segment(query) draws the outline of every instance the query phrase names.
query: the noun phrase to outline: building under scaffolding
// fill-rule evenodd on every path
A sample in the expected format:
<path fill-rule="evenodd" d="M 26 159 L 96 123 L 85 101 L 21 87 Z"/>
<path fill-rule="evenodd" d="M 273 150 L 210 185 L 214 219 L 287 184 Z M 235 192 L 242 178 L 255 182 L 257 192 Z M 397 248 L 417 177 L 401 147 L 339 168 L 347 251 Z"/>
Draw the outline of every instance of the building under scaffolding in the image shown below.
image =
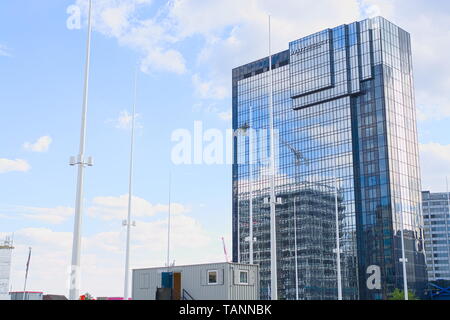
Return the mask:
<path fill-rule="evenodd" d="M 11 238 L 7 237 L 6 239 L 0 242 L 0 300 L 10 300 L 9 291 L 10 276 L 11 264 L 12 250 L 14 249 L 13 242 Z"/>
<path fill-rule="evenodd" d="M 281 293 L 280 298 L 290 300 L 296 299 L 296 290 L 299 290 L 299 300 L 326 300 L 336 299 L 337 291 L 336 255 L 335 198 L 334 187 L 323 184 L 305 182 L 277 186 L 278 203 L 277 208 L 277 236 L 278 286 Z M 256 240 L 254 244 L 254 263 L 260 265 L 261 288 L 261 299 L 269 299 L 270 295 L 270 209 L 267 203 L 268 189 L 254 191 L 253 204 L 253 233 Z M 347 299 L 357 298 L 356 281 L 353 276 L 357 271 L 356 252 L 353 244 L 355 233 L 353 228 L 347 228 L 346 203 L 340 191 L 338 195 L 340 237 L 342 241 L 341 249 L 343 289 Z M 240 248 L 240 263 L 249 263 L 249 198 L 248 194 L 243 193 L 239 202 Z M 295 232 L 297 236 L 297 251 L 298 289 L 296 285 L 295 260 Z"/>

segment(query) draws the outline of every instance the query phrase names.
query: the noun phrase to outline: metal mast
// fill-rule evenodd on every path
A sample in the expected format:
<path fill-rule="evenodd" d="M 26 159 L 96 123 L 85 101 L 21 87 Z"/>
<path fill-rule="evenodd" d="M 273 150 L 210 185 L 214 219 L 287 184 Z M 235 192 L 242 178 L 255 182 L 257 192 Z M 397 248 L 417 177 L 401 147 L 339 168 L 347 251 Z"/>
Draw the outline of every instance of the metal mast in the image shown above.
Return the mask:
<path fill-rule="evenodd" d="M 270 253 L 271 261 L 271 300 L 278 300 L 277 277 L 277 263 L 276 240 L 276 215 L 275 176 L 275 158 L 274 125 L 273 98 L 273 84 L 272 65 L 271 42 L 271 19 L 269 14 L 269 106 L 270 128 L 270 167 L 271 171 L 270 184 L 270 239 L 271 249 Z"/>
<path fill-rule="evenodd" d="M 171 221 L 171 172 L 169 175 L 169 185 L 168 198 L 169 202 L 168 213 L 168 225 L 167 244 L 167 267 L 169 272 L 170 270 L 170 241 Z"/>
<path fill-rule="evenodd" d="M 137 92 L 137 82 L 138 70 L 136 66 L 134 85 L 134 97 L 132 117 L 131 136 L 130 156 L 129 175 L 128 212 L 128 216 L 126 221 L 127 233 L 126 251 L 125 272 L 124 295 L 124 299 L 127 300 L 129 299 L 129 271 L 130 251 L 131 229 L 132 224 L 131 220 L 132 206 L 132 189 L 133 169 L 134 163 L 133 159 L 134 155 L 134 145 L 135 123 L 136 112 Z"/>
<path fill-rule="evenodd" d="M 405 252 L 404 235 L 404 230 L 403 213 L 402 208 L 400 212 L 400 216 L 401 224 L 400 222 L 401 234 L 401 240 L 402 258 L 398 260 L 402 263 L 403 276 L 404 294 L 404 300 L 409 300 L 408 295 L 407 273 L 406 266 L 407 261 Z"/>
<path fill-rule="evenodd" d="M 85 69 L 84 92 L 80 139 L 80 146 L 78 158 L 72 157 L 70 163 L 73 166 L 77 165 L 78 167 L 77 190 L 76 195 L 75 216 L 73 238 L 72 257 L 69 300 L 77 300 L 79 295 L 80 265 L 81 235 L 83 199 L 84 170 L 85 166 L 93 166 L 92 158 L 84 159 L 86 138 L 86 123 L 88 103 L 89 74 L 90 70 L 90 57 L 91 35 L 92 27 L 91 23 L 92 5 L 92 0 L 89 0 L 88 36 L 87 38 L 86 61 Z"/>
<path fill-rule="evenodd" d="M 254 146 L 253 141 L 252 115 L 252 109 L 250 106 L 249 115 L 250 115 L 249 124 L 249 181 L 250 190 L 249 209 L 249 263 L 252 264 L 254 263 L 254 246 L 253 225 L 253 161 L 254 163 L 253 156 L 253 150 Z"/>
<path fill-rule="evenodd" d="M 341 258 L 340 253 L 341 255 L 340 245 L 339 224 L 339 218 L 338 197 L 338 190 L 336 172 L 334 176 L 335 206 L 335 212 L 336 234 L 336 246 L 337 262 L 336 260 L 337 266 L 337 273 L 338 295 L 338 300 L 342 300 L 342 288 L 341 267 Z"/>
<path fill-rule="evenodd" d="M 299 296 L 298 279 L 298 258 L 297 251 L 298 253 L 297 238 L 297 222 L 296 207 L 296 203 L 297 197 L 294 197 L 294 240 L 295 260 L 295 271 L 296 291 L 296 300 L 299 300 Z"/>

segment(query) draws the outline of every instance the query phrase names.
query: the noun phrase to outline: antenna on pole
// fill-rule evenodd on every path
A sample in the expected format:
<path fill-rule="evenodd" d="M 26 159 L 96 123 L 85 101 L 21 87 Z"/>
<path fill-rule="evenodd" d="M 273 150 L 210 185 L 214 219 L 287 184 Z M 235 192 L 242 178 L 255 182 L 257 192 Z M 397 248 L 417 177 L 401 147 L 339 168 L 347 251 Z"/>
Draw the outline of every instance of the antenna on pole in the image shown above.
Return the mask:
<path fill-rule="evenodd" d="M 129 271 L 130 251 L 131 229 L 132 226 L 135 226 L 135 223 L 131 221 L 132 199 L 132 192 L 133 168 L 134 164 L 133 160 L 134 154 L 134 145 L 135 123 L 136 114 L 137 92 L 137 87 L 138 69 L 137 65 L 135 70 L 134 89 L 134 97 L 132 118 L 131 137 L 130 155 L 129 178 L 128 217 L 126 221 L 127 233 L 126 251 L 125 272 L 124 297 L 125 301 L 129 299 Z M 125 226 L 125 220 L 124 223 Z"/>

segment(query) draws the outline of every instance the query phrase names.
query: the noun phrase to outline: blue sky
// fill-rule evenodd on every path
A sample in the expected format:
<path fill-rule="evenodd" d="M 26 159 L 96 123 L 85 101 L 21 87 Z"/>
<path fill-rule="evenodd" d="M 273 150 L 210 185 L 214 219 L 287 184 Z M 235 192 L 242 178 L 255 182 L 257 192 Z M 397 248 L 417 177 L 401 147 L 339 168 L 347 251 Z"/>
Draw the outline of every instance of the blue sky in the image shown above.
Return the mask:
<path fill-rule="evenodd" d="M 450 64 L 446 63 L 450 45 L 450 5 L 443 1 L 405 0 L 323 0 L 285 1 L 281 7 L 277 1 L 217 1 L 95 0 L 88 128 L 87 154 L 94 156 L 95 166 L 86 172 L 82 290 L 97 295 L 121 295 L 122 287 L 125 230 L 120 225 L 126 214 L 129 139 L 128 116 L 132 106 L 134 67 L 139 66 L 137 111 L 139 127 L 137 134 L 134 190 L 137 226 L 134 230 L 131 267 L 158 266 L 164 264 L 169 172 L 172 172 L 174 224 L 173 257 L 177 264 L 224 260 L 220 238 L 224 235 L 231 255 L 231 165 L 173 165 L 171 161 L 171 134 L 177 129 L 193 130 L 194 121 L 201 120 L 205 129 L 214 128 L 224 131 L 231 126 L 231 68 L 262 57 L 266 54 L 267 13 L 272 15 L 274 51 L 286 50 L 288 42 L 317 31 L 375 15 L 382 15 L 412 33 L 423 180 L 423 189 L 443 192 L 450 165 Z M 66 280 L 70 258 L 76 178 L 76 170 L 68 165 L 69 157 L 78 152 L 86 36 L 86 0 L 27 0 L 19 2 L 10 0 L 0 2 L 0 125 L 4 133 L 0 138 L 0 235 L 15 233 L 15 247 L 12 274 L 12 288 L 19 291 L 22 286 L 28 246 L 34 247 L 28 289 L 67 294 Z M 74 5 L 81 9 L 81 29 L 69 29 L 67 9 Z"/>

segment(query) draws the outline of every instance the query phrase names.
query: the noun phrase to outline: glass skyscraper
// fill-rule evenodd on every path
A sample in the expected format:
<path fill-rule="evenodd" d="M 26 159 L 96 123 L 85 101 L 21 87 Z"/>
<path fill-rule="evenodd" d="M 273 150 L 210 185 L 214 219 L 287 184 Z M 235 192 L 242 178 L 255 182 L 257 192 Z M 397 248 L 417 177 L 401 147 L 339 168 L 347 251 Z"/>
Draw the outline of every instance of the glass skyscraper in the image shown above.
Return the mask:
<path fill-rule="evenodd" d="M 250 262 L 250 224 L 253 228 L 254 263 L 260 264 L 261 299 L 270 299 L 270 208 L 268 201 L 270 194 L 270 147 L 269 82 L 272 75 L 275 145 L 276 233 L 278 298 L 314 300 L 337 299 L 336 220 L 339 228 L 343 299 L 386 299 L 395 288 L 403 289 L 401 230 L 404 234 L 408 286 L 422 297 L 427 279 L 423 246 L 423 222 L 421 212 L 421 190 L 411 54 L 410 34 L 381 17 L 325 30 L 289 43 L 289 49 L 272 55 L 272 71 L 269 70 L 269 57 L 233 69 L 233 128 L 235 132 L 233 176 L 233 261 Z M 253 218 L 250 223 L 250 208 Z"/>
<path fill-rule="evenodd" d="M 432 193 L 428 191 L 422 192 L 424 225 L 425 235 L 425 246 L 428 271 L 428 277 L 429 281 L 450 280 L 450 193 Z"/>

